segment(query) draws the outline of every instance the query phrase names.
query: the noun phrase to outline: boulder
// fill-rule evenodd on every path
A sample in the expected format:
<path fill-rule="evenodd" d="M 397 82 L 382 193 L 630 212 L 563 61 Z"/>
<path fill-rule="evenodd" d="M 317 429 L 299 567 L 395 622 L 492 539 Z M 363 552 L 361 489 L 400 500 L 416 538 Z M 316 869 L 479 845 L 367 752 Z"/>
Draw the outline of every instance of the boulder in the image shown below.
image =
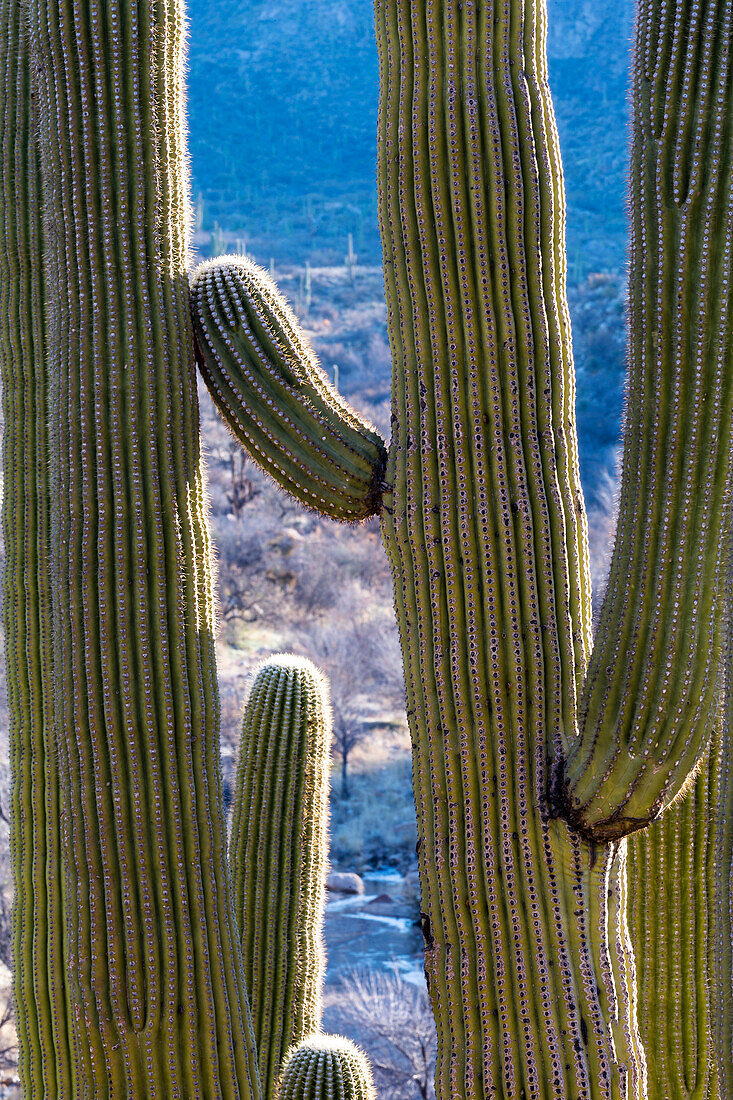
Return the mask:
<path fill-rule="evenodd" d="M 364 894 L 364 884 L 360 876 L 355 873 L 347 872 L 332 872 L 328 874 L 326 881 L 326 886 L 329 891 L 351 894 Z"/>

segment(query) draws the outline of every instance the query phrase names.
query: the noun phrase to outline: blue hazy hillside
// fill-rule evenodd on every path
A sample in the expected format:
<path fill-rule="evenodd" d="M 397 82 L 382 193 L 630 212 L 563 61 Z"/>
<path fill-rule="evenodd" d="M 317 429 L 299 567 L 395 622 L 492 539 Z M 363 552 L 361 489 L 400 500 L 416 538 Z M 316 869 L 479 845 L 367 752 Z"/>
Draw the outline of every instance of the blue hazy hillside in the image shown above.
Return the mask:
<path fill-rule="evenodd" d="M 245 238 L 249 252 L 266 261 L 273 254 L 279 262 L 341 263 L 349 232 L 362 263 L 379 262 L 375 185 L 375 144 L 377 73 L 371 0 L 209 0 L 189 0 L 191 28 L 189 103 L 194 194 L 203 196 L 203 229 L 211 229 L 214 223 Z M 568 249 L 571 281 L 591 272 L 620 269 L 624 263 L 627 70 L 633 0 L 550 0 L 549 58 L 566 174 L 569 210 Z"/>

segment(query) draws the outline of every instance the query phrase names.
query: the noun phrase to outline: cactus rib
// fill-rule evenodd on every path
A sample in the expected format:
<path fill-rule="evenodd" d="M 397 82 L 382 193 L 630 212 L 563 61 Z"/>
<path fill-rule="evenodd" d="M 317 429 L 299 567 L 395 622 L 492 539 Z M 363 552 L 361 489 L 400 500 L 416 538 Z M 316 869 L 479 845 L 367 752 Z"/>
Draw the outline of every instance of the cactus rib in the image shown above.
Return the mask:
<path fill-rule="evenodd" d="M 237 438 L 246 444 L 259 464 L 306 506 L 339 520 L 362 520 L 380 511 L 386 457 L 384 446 L 377 432 L 359 418 L 328 383 L 287 304 L 270 277 L 245 257 L 227 257 L 200 265 L 192 278 L 191 299 L 200 368 L 219 411 Z"/>
<path fill-rule="evenodd" d="M 44 339 L 43 235 L 40 212 L 40 180 L 31 94 L 27 35 L 18 0 L 2 0 L 0 7 L 0 92 L 4 135 L 1 188 L 13 200 L 0 224 L 0 361 L 3 404 L 3 539 L 5 552 L 3 620 L 7 670 L 12 784 L 12 820 L 14 1000 L 19 1047 L 19 1071 L 26 1095 L 38 1097 L 70 1095 L 73 1067 L 64 976 L 68 962 L 64 940 L 61 879 L 64 860 L 52 677 L 53 655 L 49 562 L 48 389 L 42 368 Z"/>
<path fill-rule="evenodd" d="M 326 962 L 322 941 L 328 837 L 327 832 L 331 723 L 326 680 L 308 660 L 290 655 L 277 655 L 263 664 L 255 676 L 245 709 L 236 780 L 230 851 L 235 906 L 258 1053 L 263 1100 L 273 1097 L 285 1051 L 320 1028 L 322 985 Z"/>

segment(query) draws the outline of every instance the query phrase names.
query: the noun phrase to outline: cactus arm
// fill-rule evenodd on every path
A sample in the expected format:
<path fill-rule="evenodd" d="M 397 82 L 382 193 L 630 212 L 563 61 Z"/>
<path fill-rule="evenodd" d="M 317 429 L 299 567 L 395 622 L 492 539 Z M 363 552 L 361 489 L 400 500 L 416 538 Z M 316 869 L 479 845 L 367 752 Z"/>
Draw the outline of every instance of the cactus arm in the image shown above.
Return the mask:
<path fill-rule="evenodd" d="M 3 533 L 5 550 L 3 620 L 6 656 L 12 780 L 12 822 L 14 999 L 19 1048 L 19 1071 L 25 1094 L 40 1098 L 71 1095 L 72 1066 L 64 975 L 67 967 L 62 906 L 63 849 L 52 684 L 51 589 L 48 548 L 49 503 L 47 409 L 47 392 L 42 367 L 44 328 L 43 246 L 40 212 L 40 183 L 31 102 L 27 35 L 18 0 L 4 0 L 0 8 L 0 105 L 4 136 L 1 189 L 9 205 L 0 221 L 0 364 L 3 404 Z"/>
<path fill-rule="evenodd" d="M 377 1100 L 368 1061 L 362 1051 L 348 1040 L 337 1036 L 316 1034 L 306 1038 L 289 1052 L 283 1073 L 277 1087 L 276 1100 L 360 1100 Z"/>
<path fill-rule="evenodd" d="M 284 487 L 307 506 L 338 520 L 355 521 L 379 513 L 386 457 L 384 445 L 375 430 L 361 420 L 328 383 L 286 303 L 269 276 L 244 257 L 231 257 L 202 264 L 192 277 L 191 300 L 200 368 L 218 409 L 234 434 L 250 451 L 254 459 Z"/>
<path fill-rule="evenodd" d="M 45 357 L 51 407 L 51 537 L 58 692 L 66 741 L 60 759 L 73 851 L 64 885 L 71 941 L 67 981 L 74 1003 L 74 1034 L 84 1095 L 207 1096 L 242 1100 L 259 1097 L 256 1061 L 226 864 L 218 752 L 218 701 L 215 681 L 210 550 L 205 520 L 186 265 L 186 181 L 182 126 L 183 11 L 177 0 L 138 4 L 123 0 L 69 5 L 36 0 L 28 6 L 42 155 L 49 329 Z"/>
<path fill-rule="evenodd" d="M 659 821 L 629 839 L 629 917 L 636 961 L 638 1018 L 647 1061 L 650 1096 L 673 1096 L 682 1100 L 708 1100 L 719 1095 L 717 1084 L 718 1062 L 713 1041 L 714 1027 L 730 1016 L 730 992 L 721 998 L 713 992 L 716 945 L 714 910 L 716 862 L 720 824 L 716 819 L 716 807 L 720 804 L 721 736 L 715 733 L 711 753 L 688 796 L 668 809 Z M 723 1060 L 730 1065 L 730 1047 Z"/>
<path fill-rule="evenodd" d="M 322 940 L 328 841 L 327 831 L 331 722 L 326 681 L 312 664 L 302 658 L 282 655 L 269 659 L 256 674 L 245 708 L 235 788 L 230 853 L 235 909 L 240 935 L 259 1061 L 263 1100 L 272 1099 L 286 1051 L 320 1028 L 325 957 Z"/>
<path fill-rule="evenodd" d="M 649 821 L 681 791 L 706 750 L 716 698 L 720 635 L 719 573 L 722 554 L 722 499 L 729 474 L 733 385 L 731 330 L 731 275 L 733 214 L 732 7 L 726 0 L 643 1 L 638 14 L 634 92 L 631 205 L 632 218 L 630 371 L 620 514 L 611 574 L 583 696 L 579 735 L 565 768 L 565 813 L 597 837 L 622 834 Z"/>

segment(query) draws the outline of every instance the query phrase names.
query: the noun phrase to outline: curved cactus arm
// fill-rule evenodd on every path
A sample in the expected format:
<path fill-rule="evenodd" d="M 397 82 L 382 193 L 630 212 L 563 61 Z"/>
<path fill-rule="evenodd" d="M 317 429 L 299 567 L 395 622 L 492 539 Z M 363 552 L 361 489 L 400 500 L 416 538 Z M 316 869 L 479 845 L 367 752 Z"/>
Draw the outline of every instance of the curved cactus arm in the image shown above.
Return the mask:
<path fill-rule="evenodd" d="M 638 1019 L 647 1062 L 649 1095 L 684 1100 L 708 1100 L 719 1095 L 717 1085 L 718 1062 L 713 1035 L 715 1020 L 730 1014 L 730 1005 L 713 993 L 716 946 L 714 911 L 716 859 L 718 855 L 719 829 L 716 812 L 720 796 L 721 766 L 721 739 L 716 732 L 710 754 L 689 795 L 669 808 L 657 823 L 629 838 L 629 923 L 636 962 Z"/>
<path fill-rule="evenodd" d="M 270 276 L 245 257 L 227 257 L 202 264 L 191 278 L 191 300 L 200 369 L 222 417 L 259 465 L 306 506 L 338 520 L 359 521 L 379 512 L 384 487 L 385 447 L 377 432 L 356 415 L 325 378 L 292 313 Z"/>
<path fill-rule="evenodd" d="M 729 0 L 643 0 L 638 13 L 633 105 L 630 371 L 620 514 L 609 584 L 582 699 L 579 739 L 572 748 L 564 771 L 564 812 L 580 828 L 599 838 L 625 834 L 645 824 L 678 795 L 705 754 L 716 704 L 721 622 L 720 576 L 724 510 L 721 505 L 730 473 L 733 384 L 732 283 L 733 239 L 733 6 Z"/>
<path fill-rule="evenodd" d="M 62 878 L 64 851 L 58 767 L 58 744 L 54 727 L 52 609 L 49 551 L 49 486 L 48 389 L 43 369 L 44 337 L 43 234 L 41 222 L 40 179 L 31 94 L 27 36 L 20 0 L 2 0 L 0 7 L 0 112 L 4 136 L 0 189 L 6 204 L 0 223 L 0 367 L 3 408 L 3 536 L 5 555 L 3 579 L 3 623 L 6 659 L 12 783 L 11 853 L 14 884 L 12 933 L 14 964 L 14 999 L 19 1048 L 19 1069 L 24 1095 L 42 1100 L 72 1095 L 74 1057 L 70 1039 L 69 1004 L 65 976 L 69 962 L 65 939 Z"/>
<path fill-rule="evenodd" d="M 276 1090 L 276 1100 L 372 1100 L 376 1100 L 376 1094 L 368 1061 L 364 1053 L 349 1040 L 338 1036 L 317 1034 L 308 1037 L 290 1051 L 286 1059 L 284 1069 Z"/>
<path fill-rule="evenodd" d="M 286 1050 L 320 1028 L 325 955 L 322 941 L 328 844 L 328 806 L 331 724 L 327 682 L 309 660 L 290 655 L 277 655 L 263 664 L 255 676 L 244 713 L 236 780 L 230 850 L 235 906 L 258 1053 L 263 1100 L 272 1099 Z"/>
<path fill-rule="evenodd" d="M 102 4 L 30 0 L 27 10 L 41 145 L 48 326 L 44 359 L 50 411 L 50 546 L 54 604 L 54 670 L 58 723 L 65 739 L 60 764 L 72 857 L 65 868 L 64 900 L 71 928 L 66 981 L 73 1004 L 74 1050 L 79 1053 L 79 1095 L 106 1097 L 210 1097 L 217 1100 L 257 1100 L 259 1082 L 226 858 L 218 738 L 219 709 L 215 671 L 212 568 L 206 519 L 187 273 L 187 185 L 183 122 L 183 7 L 180 0 L 107 0 Z"/>

